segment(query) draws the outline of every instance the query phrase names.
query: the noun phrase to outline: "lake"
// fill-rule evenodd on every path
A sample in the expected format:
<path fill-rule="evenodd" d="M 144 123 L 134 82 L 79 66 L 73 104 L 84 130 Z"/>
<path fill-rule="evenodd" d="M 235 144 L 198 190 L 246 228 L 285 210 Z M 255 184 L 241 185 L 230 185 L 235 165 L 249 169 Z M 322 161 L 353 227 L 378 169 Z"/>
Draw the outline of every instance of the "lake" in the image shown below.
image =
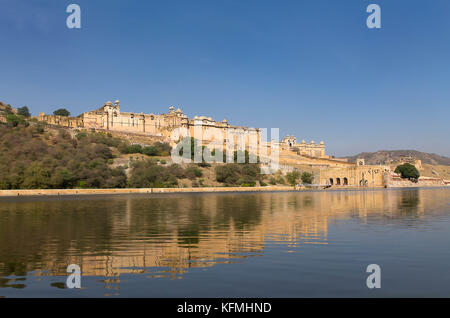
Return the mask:
<path fill-rule="evenodd" d="M 0 199 L 0 296 L 9 297 L 450 297 L 450 188 L 427 189 L 390 189 L 339 191 L 137 195 L 7 198 Z M 76 263 L 81 269 L 81 289 L 71 289 L 66 287 L 67 266 Z M 368 264 L 378 264 L 381 269 L 381 288 L 369 289 L 366 284 Z"/>

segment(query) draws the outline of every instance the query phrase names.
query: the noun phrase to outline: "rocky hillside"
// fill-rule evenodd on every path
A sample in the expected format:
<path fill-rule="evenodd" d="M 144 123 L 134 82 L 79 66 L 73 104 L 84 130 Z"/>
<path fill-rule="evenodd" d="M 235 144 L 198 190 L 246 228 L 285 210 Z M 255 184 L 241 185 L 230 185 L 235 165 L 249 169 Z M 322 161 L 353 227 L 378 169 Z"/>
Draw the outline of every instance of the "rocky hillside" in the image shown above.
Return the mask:
<path fill-rule="evenodd" d="M 17 110 L 9 105 L 5 104 L 4 103 L 0 101 L 0 115 L 4 115 L 5 116 L 12 113 L 15 114 L 17 113 Z"/>
<path fill-rule="evenodd" d="M 440 165 L 445 165 L 450 166 L 450 158 L 442 156 L 432 153 L 427 153 L 414 150 L 382 150 L 375 152 L 364 152 L 353 156 L 345 157 L 351 162 L 356 162 L 356 158 L 361 158 L 365 159 L 365 164 L 388 164 L 392 162 L 398 161 L 402 161 L 403 158 L 410 158 L 418 160 L 421 160 L 423 164 Z"/>
<path fill-rule="evenodd" d="M 156 141 L 149 144 L 139 144 L 125 138 L 116 137 L 109 133 L 86 130 L 73 130 L 49 126 L 35 120 L 16 116 L 21 120 L 4 122 L 0 121 L 0 189 L 61 189 L 84 188 L 143 188 L 237 186 L 249 187 L 282 184 L 286 184 L 283 176 L 262 175 L 258 164 L 243 163 L 221 164 L 210 164 L 205 162 L 174 164 L 170 156 L 172 149 L 169 144 Z M 201 151 L 200 146 L 193 142 L 190 149 L 194 152 Z M 2 111 L 8 114 L 15 113 L 2 103 Z"/>

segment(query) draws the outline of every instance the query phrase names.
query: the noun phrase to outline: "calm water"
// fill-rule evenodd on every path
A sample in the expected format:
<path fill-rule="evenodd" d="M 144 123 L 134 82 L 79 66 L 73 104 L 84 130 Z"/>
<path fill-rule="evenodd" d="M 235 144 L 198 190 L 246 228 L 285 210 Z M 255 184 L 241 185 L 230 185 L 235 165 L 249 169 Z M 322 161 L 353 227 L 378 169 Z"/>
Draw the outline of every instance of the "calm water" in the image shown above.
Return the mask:
<path fill-rule="evenodd" d="M 426 189 L 285 193 L 226 194 L 189 194 L 150 196 L 97 196 L 93 197 L 0 199 L 0 296 L 11 297 L 239 297 L 332 297 L 427 296 L 450 297 L 450 189 Z M 381 289 L 369 290 L 366 286 L 366 266 L 373 263 L 381 265 Z M 68 264 L 79 264 L 82 270 L 81 289 L 77 290 L 65 288 Z"/>

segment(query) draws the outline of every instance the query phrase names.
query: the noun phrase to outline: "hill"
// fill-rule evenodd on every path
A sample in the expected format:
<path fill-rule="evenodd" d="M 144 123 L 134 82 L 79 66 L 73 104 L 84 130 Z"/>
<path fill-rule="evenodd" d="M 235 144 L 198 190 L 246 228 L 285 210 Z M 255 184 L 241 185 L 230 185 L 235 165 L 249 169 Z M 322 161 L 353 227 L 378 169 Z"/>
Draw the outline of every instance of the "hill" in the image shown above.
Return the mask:
<path fill-rule="evenodd" d="M 83 188 L 143 188 L 218 186 L 248 186 L 265 185 L 264 179 L 270 176 L 262 175 L 258 164 L 241 164 L 235 163 L 226 165 L 201 163 L 196 164 L 192 163 L 174 164 L 170 158 L 171 149 L 170 145 L 162 142 L 156 142 L 144 145 L 133 143 L 125 138 L 115 137 L 111 133 L 74 130 L 49 126 L 44 123 L 18 115 L 3 103 L 2 110 L 9 115 L 13 114 L 14 120 L 10 118 L 5 122 L 0 122 L 0 189 L 60 189 Z M 276 179 L 276 183 L 284 183 Z"/>
<path fill-rule="evenodd" d="M 432 153 L 428 153 L 422 152 L 415 150 L 383 150 L 375 152 L 365 152 L 352 156 L 345 157 L 351 162 L 356 162 L 357 158 L 361 158 L 365 159 L 365 164 L 389 164 L 393 162 L 401 161 L 406 158 L 409 158 L 417 160 L 421 160 L 423 164 L 440 165 L 445 165 L 450 166 L 450 158 Z"/>
<path fill-rule="evenodd" d="M 8 104 L 6 104 L 0 101 L 0 115 L 7 116 L 9 114 L 17 114 L 17 110 L 10 105 Z"/>

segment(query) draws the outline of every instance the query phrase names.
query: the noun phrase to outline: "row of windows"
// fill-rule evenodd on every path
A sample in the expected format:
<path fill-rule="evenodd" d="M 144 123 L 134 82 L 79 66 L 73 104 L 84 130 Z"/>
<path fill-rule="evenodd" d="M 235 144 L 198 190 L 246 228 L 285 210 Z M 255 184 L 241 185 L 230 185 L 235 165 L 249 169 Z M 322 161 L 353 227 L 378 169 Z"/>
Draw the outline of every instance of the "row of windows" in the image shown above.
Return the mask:
<path fill-rule="evenodd" d="M 348 185 L 348 180 L 345 176 L 344 178 L 340 179 L 342 178 L 334 178 L 336 179 L 330 178 L 329 181 L 330 185 Z"/>

